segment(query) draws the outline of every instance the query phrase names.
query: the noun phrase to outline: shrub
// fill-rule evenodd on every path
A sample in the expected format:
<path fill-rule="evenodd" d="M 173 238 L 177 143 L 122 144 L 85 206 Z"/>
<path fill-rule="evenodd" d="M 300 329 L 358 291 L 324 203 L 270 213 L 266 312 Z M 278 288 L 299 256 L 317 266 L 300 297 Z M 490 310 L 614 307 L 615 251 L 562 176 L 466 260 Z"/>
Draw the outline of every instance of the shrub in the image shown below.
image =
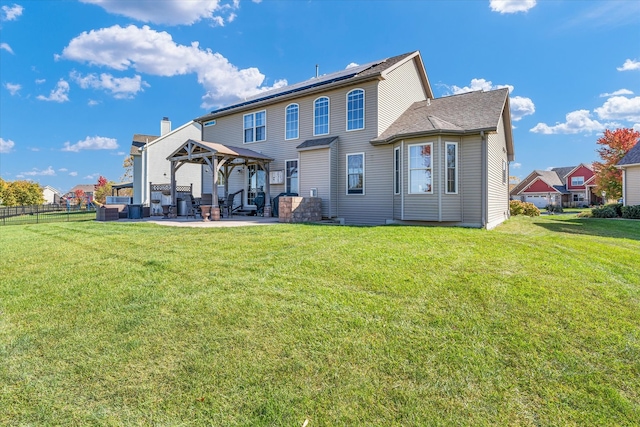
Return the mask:
<path fill-rule="evenodd" d="M 618 216 L 616 210 L 613 206 L 608 205 L 601 207 L 592 209 L 592 214 L 594 218 L 615 218 Z"/>
<path fill-rule="evenodd" d="M 524 215 L 532 217 L 541 215 L 540 214 L 540 210 L 532 203 L 524 203 Z"/>
<path fill-rule="evenodd" d="M 540 215 L 540 211 L 533 203 L 523 202 L 519 200 L 510 200 L 510 212 L 512 216 L 520 215 L 524 215 L 532 217 Z"/>
<path fill-rule="evenodd" d="M 563 209 L 561 205 L 547 205 L 546 209 L 549 213 L 553 214 L 554 213 L 562 213 L 563 211 Z"/>
<path fill-rule="evenodd" d="M 593 216 L 592 211 L 583 211 L 578 214 L 577 217 L 582 218 L 592 218 Z"/>
<path fill-rule="evenodd" d="M 520 215 L 524 213 L 524 209 L 523 202 L 519 200 L 511 200 L 509 204 L 510 206 L 510 212 L 511 216 L 513 216 Z"/>
<path fill-rule="evenodd" d="M 632 206 L 625 206 L 621 207 L 621 211 L 622 215 L 620 215 L 624 218 L 631 219 L 640 219 L 640 205 L 636 205 Z"/>
<path fill-rule="evenodd" d="M 622 216 L 622 212 L 621 209 L 623 205 L 620 203 L 613 203 L 605 205 L 605 207 L 610 207 L 614 209 L 617 217 L 621 217 Z"/>

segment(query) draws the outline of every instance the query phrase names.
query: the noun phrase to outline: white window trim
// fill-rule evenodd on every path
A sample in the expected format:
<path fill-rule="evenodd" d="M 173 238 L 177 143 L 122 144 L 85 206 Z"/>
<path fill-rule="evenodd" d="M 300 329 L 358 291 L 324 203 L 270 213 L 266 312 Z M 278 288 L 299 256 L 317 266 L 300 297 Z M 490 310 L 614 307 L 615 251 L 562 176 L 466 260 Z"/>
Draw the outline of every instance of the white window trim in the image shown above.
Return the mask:
<path fill-rule="evenodd" d="M 427 195 L 434 194 L 434 166 L 433 168 L 434 160 L 434 142 L 427 142 L 425 143 L 420 143 L 407 145 L 407 167 L 408 179 L 407 194 L 420 195 Z M 432 148 L 430 149 L 431 155 L 431 168 L 430 166 L 431 174 L 431 190 L 427 192 L 419 192 L 415 193 L 411 192 L 411 154 L 411 147 L 416 146 L 425 146 L 428 145 Z M 419 169 L 425 169 L 424 167 Z"/>
<path fill-rule="evenodd" d="M 366 165 L 365 160 L 366 160 L 364 152 L 357 152 L 355 153 L 347 153 L 345 157 L 346 162 L 346 166 L 345 170 L 346 174 L 345 193 L 348 196 L 365 196 L 365 190 L 366 174 L 365 176 Z M 362 193 L 349 193 L 349 161 L 348 163 L 349 156 L 355 156 L 360 154 L 362 157 Z"/>
<path fill-rule="evenodd" d="M 320 96 L 314 100 L 312 105 L 313 111 L 312 117 L 313 123 L 312 122 L 313 130 L 313 136 L 329 135 L 330 133 L 331 104 L 329 96 Z M 327 133 L 317 134 L 316 131 L 316 124 L 315 126 L 316 120 L 316 102 L 321 99 L 325 99 L 326 98 L 328 102 L 327 105 Z"/>
<path fill-rule="evenodd" d="M 571 186 L 574 187 L 580 187 L 585 185 L 584 183 L 585 181 L 584 176 L 572 176 L 571 179 Z M 582 178 L 582 184 L 575 184 L 574 185 L 573 180 L 577 178 Z"/>
<path fill-rule="evenodd" d="M 402 171 L 401 160 L 401 156 L 400 147 L 396 147 L 394 150 L 393 165 L 393 173 L 394 177 L 393 181 L 394 189 L 394 195 L 398 195 L 402 193 L 401 182 Z M 396 165 L 396 161 L 399 163 Z"/>
<path fill-rule="evenodd" d="M 299 139 L 300 130 L 299 132 L 300 125 L 299 127 L 300 121 L 300 107 L 298 103 L 289 103 L 285 108 L 285 128 L 284 132 L 285 140 L 295 140 Z M 289 107 L 294 106 L 294 105 L 298 107 L 297 127 L 296 130 L 297 136 L 294 138 L 287 138 L 287 111 Z"/>
<path fill-rule="evenodd" d="M 263 142 L 267 140 L 267 114 L 266 110 L 261 110 L 250 113 L 244 114 L 242 124 L 243 122 L 243 129 L 242 127 L 243 133 L 242 138 L 244 144 L 251 144 L 257 142 Z M 264 139 L 260 140 L 256 140 L 256 133 L 255 131 L 257 126 L 256 125 L 255 115 L 262 112 L 264 112 L 265 119 L 264 124 L 265 131 L 264 134 Z M 253 116 L 253 130 L 254 140 L 249 142 L 245 142 L 245 130 L 248 129 L 244 127 L 244 123 L 245 117 L 251 115 Z"/>
<path fill-rule="evenodd" d="M 345 129 L 347 132 L 360 131 L 365 129 L 366 125 L 366 118 L 365 109 L 366 105 L 365 98 L 366 94 L 364 89 L 360 88 L 354 88 L 346 94 L 345 101 L 346 112 L 345 121 Z M 349 112 L 349 95 L 353 92 L 358 91 L 362 91 L 362 97 L 363 105 L 362 112 L 363 124 L 362 128 L 350 129 L 348 128 L 349 124 L 349 118 L 348 114 Z"/>
<path fill-rule="evenodd" d="M 445 194 L 457 195 L 459 190 L 459 146 L 458 142 L 450 141 L 445 141 L 444 159 L 445 179 Z M 448 152 L 448 145 L 455 145 L 455 192 L 448 192 L 448 164 L 447 160 Z M 433 172 L 432 175 L 433 178 Z"/>
<path fill-rule="evenodd" d="M 287 183 L 288 163 L 296 160 L 297 164 L 298 184 L 298 189 L 297 193 L 300 194 L 300 162 L 299 158 L 294 158 L 296 159 L 286 159 L 285 162 L 285 171 L 284 182 L 285 192 L 289 192 L 287 190 Z"/>

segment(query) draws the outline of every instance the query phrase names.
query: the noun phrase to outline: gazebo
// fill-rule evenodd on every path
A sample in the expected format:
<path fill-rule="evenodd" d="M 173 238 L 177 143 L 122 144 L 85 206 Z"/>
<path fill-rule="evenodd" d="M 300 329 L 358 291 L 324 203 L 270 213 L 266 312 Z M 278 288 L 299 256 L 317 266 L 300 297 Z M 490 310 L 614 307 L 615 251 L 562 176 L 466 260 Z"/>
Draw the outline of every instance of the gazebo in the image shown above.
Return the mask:
<path fill-rule="evenodd" d="M 263 169 L 267 176 L 265 183 L 265 202 L 264 215 L 269 217 L 271 213 L 270 201 L 269 165 L 274 159 L 253 150 L 212 142 L 189 139 L 167 158 L 171 165 L 171 195 L 172 205 L 176 205 L 177 201 L 176 186 L 176 171 L 186 163 L 194 163 L 208 166 L 213 171 L 211 219 L 220 220 L 220 212 L 218 196 L 218 172 L 222 171 L 225 178 L 225 198 L 228 197 L 229 191 L 228 186 L 230 173 L 237 167 L 257 165 Z"/>

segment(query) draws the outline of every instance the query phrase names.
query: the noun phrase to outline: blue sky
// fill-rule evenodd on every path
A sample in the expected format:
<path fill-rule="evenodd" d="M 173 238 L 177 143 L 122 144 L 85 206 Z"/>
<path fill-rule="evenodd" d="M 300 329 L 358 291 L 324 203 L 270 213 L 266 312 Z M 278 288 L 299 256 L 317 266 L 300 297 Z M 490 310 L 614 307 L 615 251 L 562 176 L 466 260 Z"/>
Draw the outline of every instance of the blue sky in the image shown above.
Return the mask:
<path fill-rule="evenodd" d="M 81 0 L 75 1 L 1 0 L 0 9 L 0 175 L 6 180 L 28 179 L 66 191 L 77 184 L 95 184 L 100 174 L 117 183 L 123 172 L 122 164 L 134 133 L 159 134 L 161 117 L 168 116 L 175 128 L 215 108 L 272 87 L 296 83 L 314 76 L 317 63 L 321 74 L 419 49 L 436 98 L 470 90 L 506 87 L 510 89 L 516 156 L 510 172 L 523 178 L 533 170 L 597 161 L 596 141 L 605 128 L 634 127 L 640 131 L 640 1 L 557 0 L 388 1 L 274 0 Z"/>

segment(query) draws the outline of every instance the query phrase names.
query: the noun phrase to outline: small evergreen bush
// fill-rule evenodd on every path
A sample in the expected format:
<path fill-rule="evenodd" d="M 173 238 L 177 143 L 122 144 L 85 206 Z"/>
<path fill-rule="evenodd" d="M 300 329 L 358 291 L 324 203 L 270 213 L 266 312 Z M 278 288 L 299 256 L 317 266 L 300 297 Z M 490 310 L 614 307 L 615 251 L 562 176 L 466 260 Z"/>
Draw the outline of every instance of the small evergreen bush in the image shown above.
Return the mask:
<path fill-rule="evenodd" d="M 592 209 L 592 216 L 595 218 L 614 218 L 618 217 L 615 207 L 614 207 L 610 205 L 606 205 L 601 207 Z"/>
<path fill-rule="evenodd" d="M 622 216 L 623 218 L 632 219 L 640 219 L 640 205 L 636 205 L 632 206 L 622 206 L 621 209 Z"/>

